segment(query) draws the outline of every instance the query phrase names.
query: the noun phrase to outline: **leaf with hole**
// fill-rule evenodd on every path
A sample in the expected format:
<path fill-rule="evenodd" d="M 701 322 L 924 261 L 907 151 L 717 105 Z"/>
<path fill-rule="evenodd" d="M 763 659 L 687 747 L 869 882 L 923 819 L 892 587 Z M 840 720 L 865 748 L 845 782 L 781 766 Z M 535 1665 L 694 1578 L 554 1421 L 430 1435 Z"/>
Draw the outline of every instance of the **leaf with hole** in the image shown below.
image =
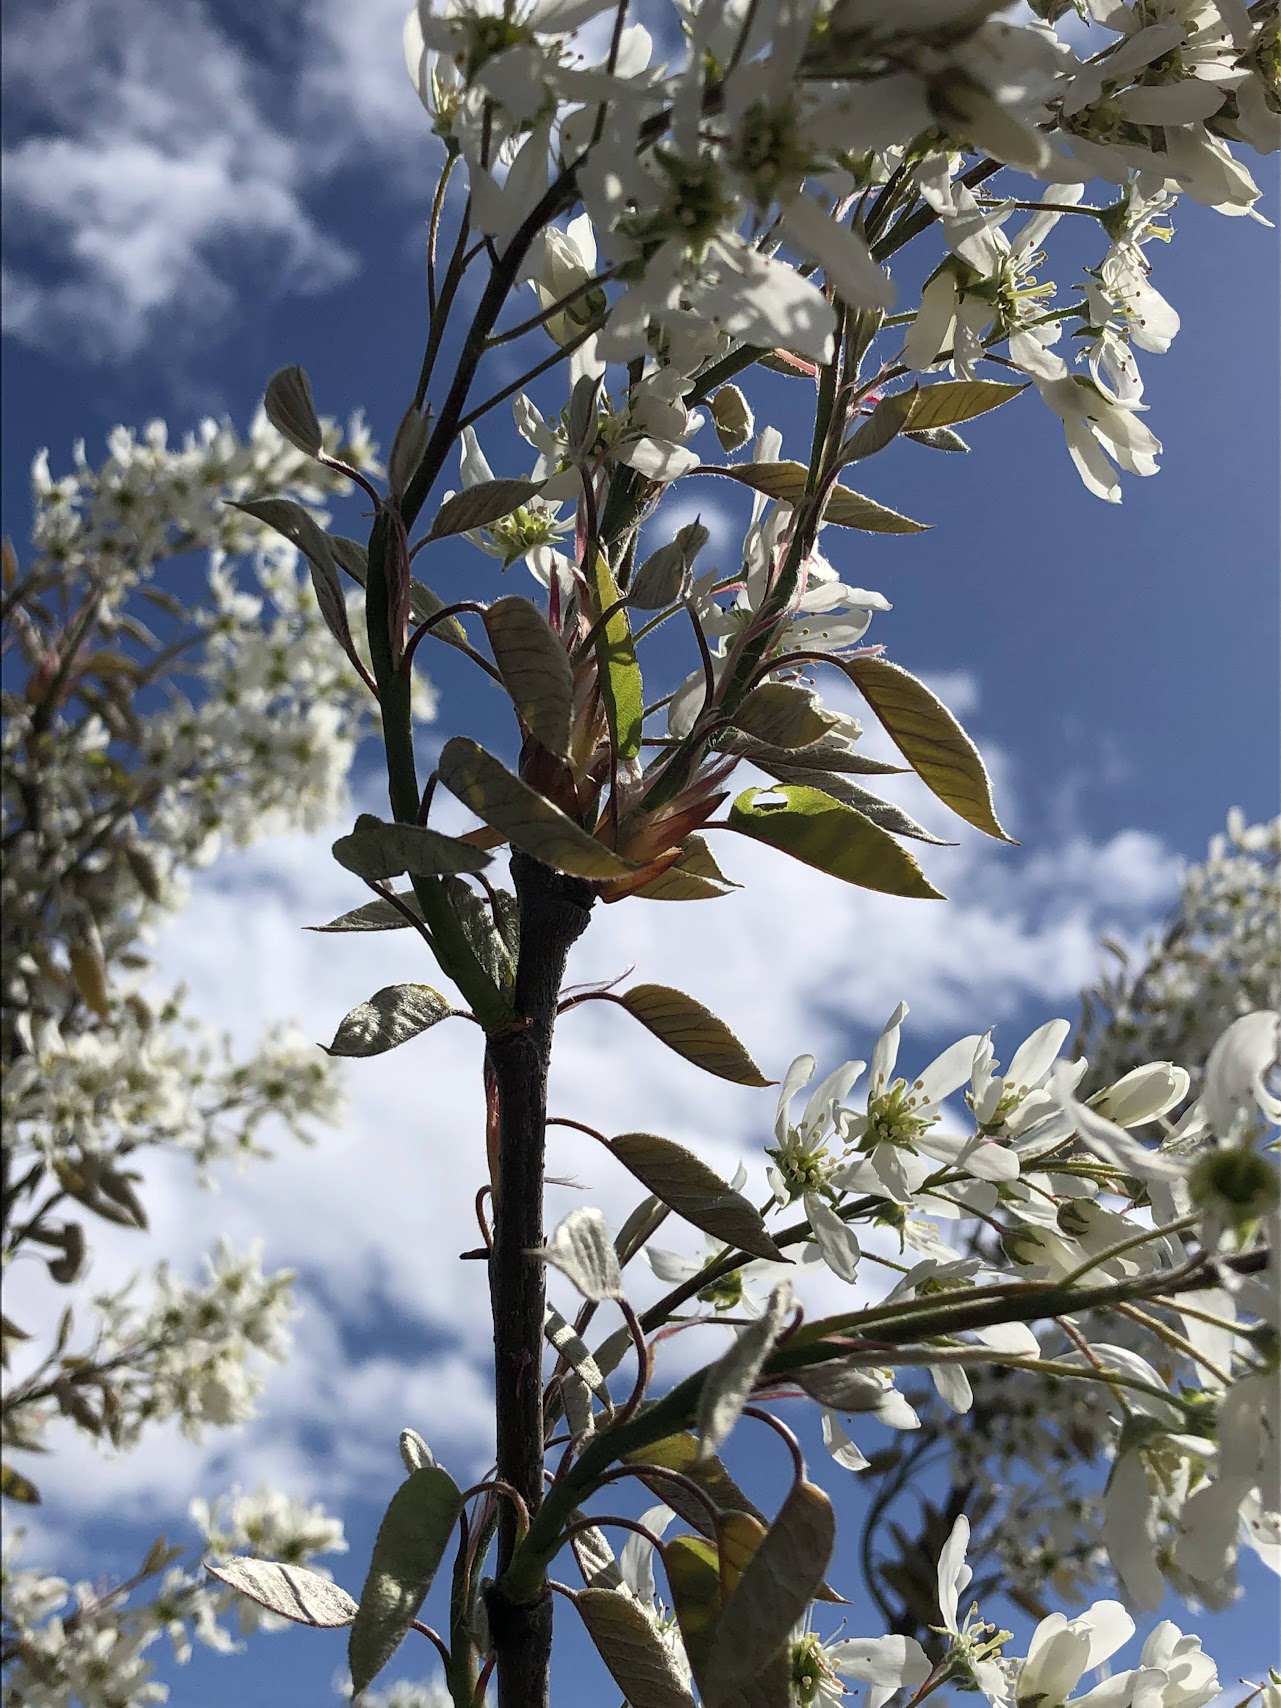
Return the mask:
<path fill-rule="evenodd" d="M 357 1612 L 357 1603 L 343 1588 L 313 1570 L 291 1564 L 269 1561 L 253 1557 L 234 1557 L 204 1564 L 206 1571 L 233 1590 L 282 1618 L 316 1628 L 341 1628 L 351 1624 Z"/>
<path fill-rule="evenodd" d="M 545 747 L 561 760 L 568 757 L 574 698 L 573 672 L 565 648 L 531 600 L 511 595 L 497 601 L 485 611 L 484 622 L 497 667 L 523 725 Z"/>
<path fill-rule="evenodd" d="M 573 1598 L 593 1643 L 630 1708 L 694 1708 L 694 1701 L 686 1688 L 670 1652 L 639 1602 L 626 1591 L 599 1588 L 582 1590 Z"/>
<path fill-rule="evenodd" d="M 605 880 L 630 874 L 635 868 L 596 839 L 469 738 L 452 737 L 441 752 L 438 769 L 441 782 L 471 810 L 515 846 L 553 869 L 587 879 Z"/>
<path fill-rule="evenodd" d="M 434 540 L 484 527 L 509 515 L 526 504 L 540 492 L 544 483 L 523 478 L 504 478 L 478 482 L 446 500 L 435 518 L 427 538 Z"/>
<path fill-rule="evenodd" d="M 412 1472 L 396 1491 L 379 1528 L 368 1573 L 350 1635 L 348 1655 L 354 1693 L 364 1690 L 384 1667 L 409 1630 L 427 1594 L 462 1509 L 461 1495 L 449 1474 L 438 1466 L 425 1466 Z"/>
<path fill-rule="evenodd" d="M 446 999 L 428 985 L 406 983 L 383 988 L 367 1001 L 356 1006 L 343 1019 L 326 1053 L 335 1057 L 369 1057 L 387 1052 L 447 1018 L 452 1011 Z"/>
<path fill-rule="evenodd" d="M 479 872 L 490 863 L 490 855 L 466 842 L 417 825 L 383 821 L 369 814 L 360 814 L 352 832 L 334 842 L 332 851 L 339 864 L 363 878 L 378 881 L 404 874 L 427 877 Z"/>
<path fill-rule="evenodd" d="M 951 712 L 930 690 L 903 668 L 878 657 L 865 656 L 836 661 L 849 676 L 900 751 L 932 792 L 968 823 L 996 839 L 1012 842 L 995 815 L 990 778 L 977 748 Z"/>
<path fill-rule="evenodd" d="M 728 821 L 730 828 L 773 847 L 844 882 L 885 893 L 922 899 L 941 899 L 911 855 L 866 816 L 816 789 L 781 783 L 772 789 L 748 788 L 731 806 Z"/>
<path fill-rule="evenodd" d="M 691 1224 L 734 1249 L 741 1249 L 758 1258 L 783 1262 L 788 1261 L 770 1237 L 758 1210 L 694 1153 L 671 1140 L 650 1133 L 636 1132 L 613 1136 L 608 1148 L 651 1193 Z"/>
<path fill-rule="evenodd" d="M 701 1004 L 681 991 L 655 984 L 643 984 L 625 993 L 619 1000 L 634 1017 L 677 1054 L 714 1075 L 738 1084 L 763 1087 L 777 1082 L 765 1078 L 730 1028 Z"/>

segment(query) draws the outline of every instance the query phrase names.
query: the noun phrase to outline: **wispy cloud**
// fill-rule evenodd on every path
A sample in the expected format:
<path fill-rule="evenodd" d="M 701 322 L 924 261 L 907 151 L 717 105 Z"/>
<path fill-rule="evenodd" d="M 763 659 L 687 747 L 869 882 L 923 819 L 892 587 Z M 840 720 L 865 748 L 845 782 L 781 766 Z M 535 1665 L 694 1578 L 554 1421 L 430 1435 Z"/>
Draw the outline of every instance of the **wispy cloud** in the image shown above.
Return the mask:
<path fill-rule="evenodd" d="M 245 288 L 300 295 L 323 292 L 353 273 L 357 259 L 312 213 L 307 198 L 342 159 L 403 144 L 412 127 L 426 138 L 427 126 L 399 59 L 400 0 L 357 9 L 329 3 L 296 20 L 293 62 L 277 53 L 257 56 L 197 0 L 62 0 L 51 7 L 23 6 L 7 24 L 5 82 L 13 140 L 4 149 L 4 190 L 10 253 L 3 329 L 25 342 L 107 364 L 133 358 L 163 322 L 167 339 L 206 337 L 222 324 Z"/>

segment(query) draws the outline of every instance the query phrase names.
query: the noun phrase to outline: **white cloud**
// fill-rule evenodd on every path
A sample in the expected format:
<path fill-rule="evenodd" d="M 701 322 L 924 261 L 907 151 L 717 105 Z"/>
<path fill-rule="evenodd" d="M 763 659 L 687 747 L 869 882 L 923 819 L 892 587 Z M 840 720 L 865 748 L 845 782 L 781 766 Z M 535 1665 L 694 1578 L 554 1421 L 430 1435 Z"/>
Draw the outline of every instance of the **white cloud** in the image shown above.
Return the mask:
<path fill-rule="evenodd" d="M 63 1506 L 178 1512 L 191 1492 L 267 1480 L 338 1505 L 379 1466 L 393 1466 L 397 1430 L 412 1423 L 462 1476 L 478 1472 L 488 1450 L 488 1301 L 484 1266 L 458 1257 L 478 1244 L 473 1198 L 485 1175 L 479 1030 L 456 1020 L 383 1057 L 349 1064 L 350 1116 L 309 1151 L 282 1140 L 276 1160 L 227 1179 L 217 1197 L 201 1193 L 177 1157 L 154 1164 L 144 1189 L 154 1226 L 145 1246 L 127 1230 L 95 1229 L 95 1286 L 118 1286 L 140 1261 L 163 1257 L 188 1270 L 222 1232 L 238 1246 L 264 1237 L 266 1267 L 296 1267 L 304 1310 L 294 1360 L 268 1387 L 263 1418 L 237 1437 L 214 1436 L 199 1450 L 169 1432 L 108 1471 L 85 1443 L 70 1440 L 43 1466 L 52 1523 Z M 1100 844 L 1079 833 L 1058 848 L 1008 849 L 966 832 L 957 848 L 923 850 L 927 869 L 952 896 L 951 904 L 915 903 L 850 889 L 737 836 L 719 837 L 721 863 L 746 886 L 740 894 L 698 906 L 634 901 L 600 909 L 570 962 L 570 983 L 630 974 L 690 991 L 733 1026 L 770 1077 L 779 1078 L 795 1053 L 812 1049 L 824 1067 L 867 1053 L 882 1022 L 901 996 L 911 1001 L 903 1061 L 923 1063 L 939 1044 L 1000 1021 L 997 1052 L 1008 1059 L 1027 1022 L 1075 1012 L 1076 992 L 1092 975 L 1099 932 L 1135 936 L 1171 896 L 1178 865 L 1157 839 L 1129 831 Z M 357 903 L 360 887 L 331 860 L 328 835 L 280 837 L 224 859 L 197 882 L 189 908 L 155 945 L 164 979 L 189 981 L 192 1008 L 248 1046 L 268 1019 L 295 1015 L 312 1038 L 327 1041 L 346 1009 L 391 981 L 436 979 L 413 932 L 330 937 L 302 931 Z M 614 1005 L 586 1003 L 560 1022 L 550 1108 L 610 1132 L 646 1128 L 693 1146 L 727 1176 L 745 1159 L 759 1189 L 775 1094 L 726 1085 L 679 1061 Z M 640 1192 L 591 1139 L 557 1128 L 550 1137 L 549 1171 L 579 1183 L 549 1192 L 549 1227 L 574 1203 L 595 1202 L 617 1227 Z M 946 814 L 909 778 L 886 790 L 938 827 Z M 851 1297 L 821 1271 L 802 1288 L 819 1309 Z M 673 1221 L 659 1243 L 695 1253 L 702 1237 Z M 28 1272 L 12 1308 L 47 1311 Z M 640 1305 L 656 1295 L 643 1261 L 628 1273 Z M 316 1450 L 315 1420 L 342 1419 L 331 1449 Z M 1001 794 L 1020 807 L 1009 777 Z"/>
<path fill-rule="evenodd" d="M 248 267 L 257 287 L 307 295 L 326 289 L 352 273 L 355 258 L 318 226 L 304 203 L 312 167 L 305 149 L 276 122 L 270 82 L 195 0 L 63 0 L 49 9 L 27 8 L 8 24 L 6 51 L 7 97 L 25 135 L 4 153 L 4 188 L 14 285 L 6 297 L 5 331 L 36 345 L 72 350 L 88 360 L 121 361 L 138 353 L 162 315 L 189 337 L 225 316 Z"/>

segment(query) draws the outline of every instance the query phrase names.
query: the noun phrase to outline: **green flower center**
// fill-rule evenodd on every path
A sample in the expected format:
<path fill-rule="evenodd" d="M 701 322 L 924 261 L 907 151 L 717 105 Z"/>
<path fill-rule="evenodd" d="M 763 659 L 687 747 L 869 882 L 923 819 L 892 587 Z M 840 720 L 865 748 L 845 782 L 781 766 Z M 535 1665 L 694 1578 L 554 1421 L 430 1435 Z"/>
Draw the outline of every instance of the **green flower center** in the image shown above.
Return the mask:
<path fill-rule="evenodd" d="M 802 1708 L 809 1708 L 815 1701 L 822 1686 L 826 1684 L 830 1690 L 833 1685 L 844 1694 L 835 1673 L 826 1660 L 821 1643 L 815 1633 L 808 1633 L 790 1646 L 790 1680 L 794 1701 Z"/>
<path fill-rule="evenodd" d="M 703 1303 L 712 1305 L 717 1312 L 725 1312 L 736 1309 L 741 1303 L 743 1296 L 743 1281 L 741 1272 L 736 1270 L 710 1283 L 698 1292 L 697 1297 Z"/>
<path fill-rule="evenodd" d="M 869 1101 L 866 1128 L 858 1148 L 869 1151 L 881 1143 L 911 1150 L 937 1118 L 933 1113 L 924 1113 L 925 1106 L 919 1094 L 901 1078 Z"/>

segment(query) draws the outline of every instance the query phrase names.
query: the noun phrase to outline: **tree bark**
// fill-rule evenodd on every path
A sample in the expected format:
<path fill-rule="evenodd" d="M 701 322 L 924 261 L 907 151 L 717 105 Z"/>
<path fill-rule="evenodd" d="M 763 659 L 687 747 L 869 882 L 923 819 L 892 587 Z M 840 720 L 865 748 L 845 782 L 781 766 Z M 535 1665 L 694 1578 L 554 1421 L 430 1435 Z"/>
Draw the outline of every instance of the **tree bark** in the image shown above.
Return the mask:
<path fill-rule="evenodd" d="M 559 991 L 570 947 L 586 928 L 594 896 L 591 887 L 516 852 L 510 862 L 519 906 L 520 936 L 514 1003 L 522 1028 L 490 1041 L 486 1053 L 486 1083 L 496 1104 L 497 1168 L 490 1281 L 494 1330 L 498 1477 L 518 1492 L 532 1517 L 542 1500 L 543 1483 L 542 1347 L 545 1300 L 545 1265 L 526 1254 L 544 1243 L 543 1202 L 547 1077 Z M 551 1595 L 545 1587 L 534 1602 L 514 1603 L 494 1585 L 486 1602 L 497 1661 L 499 1708 L 548 1708 L 552 1629 Z M 519 1516 L 515 1502 L 501 1497 L 497 1579 L 501 1579 L 516 1545 Z"/>

